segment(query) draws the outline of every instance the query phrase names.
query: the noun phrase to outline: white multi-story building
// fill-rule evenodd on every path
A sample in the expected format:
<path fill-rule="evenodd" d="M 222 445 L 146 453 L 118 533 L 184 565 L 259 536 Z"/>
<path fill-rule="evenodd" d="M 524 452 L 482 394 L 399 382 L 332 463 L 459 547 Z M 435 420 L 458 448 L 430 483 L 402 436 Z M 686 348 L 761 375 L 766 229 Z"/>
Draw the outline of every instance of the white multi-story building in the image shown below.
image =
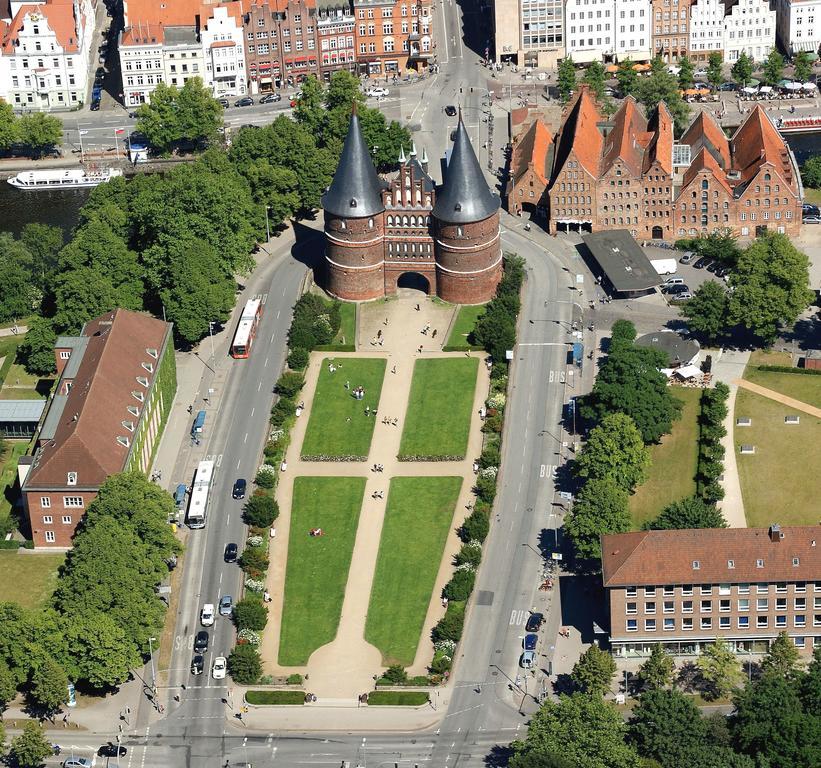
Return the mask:
<path fill-rule="evenodd" d="M 125 106 L 135 106 L 150 101 L 150 95 L 156 85 L 164 81 L 163 46 L 163 28 L 156 24 L 140 24 L 121 31 L 118 48 L 120 59 L 123 98 Z"/>
<path fill-rule="evenodd" d="M 711 53 L 716 51 L 723 52 L 724 38 L 724 27 L 725 5 L 724 0 L 693 0 L 690 7 L 690 25 L 689 56 L 692 61 L 700 64 L 706 61 Z"/>
<path fill-rule="evenodd" d="M 41 4 L 11 3 L 0 55 L 0 96 L 16 109 L 37 110 L 43 111 L 75 108 L 84 101 L 88 80 L 94 23 L 94 11 L 89 0 L 58 0 Z"/>
<path fill-rule="evenodd" d="M 821 49 L 821 0 L 777 0 L 776 7 L 776 35 L 780 48 L 791 55 L 801 51 L 816 53 Z"/>
<path fill-rule="evenodd" d="M 164 71 L 164 81 L 169 85 L 181 87 L 192 77 L 203 78 L 205 70 L 204 63 L 204 54 L 197 30 L 195 26 L 167 26 L 164 31 L 163 53 Z"/>
<path fill-rule="evenodd" d="M 776 11 L 770 9 L 769 0 L 732 0 L 725 5 L 723 45 L 725 61 L 732 63 L 736 61 L 743 52 L 756 61 L 764 60 L 775 45 L 776 21 Z"/>
<path fill-rule="evenodd" d="M 619 61 L 629 58 L 634 61 L 648 60 L 652 53 L 651 30 L 652 9 L 650 0 L 568 0 L 565 9 L 565 42 L 566 52 L 577 64 L 595 61 Z"/>
<path fill-rule="evenodd" d="M 564 0 L 493 0 L 494 39 L 492 49 L 486 53 L 497 61 L 512 61 L 522 65 L 544 67 L 555 66 L 558 60 L 564 57 Z"/>
<path fill-rule="evenodd" d="M 245 56 L 241 1 L 235 0 L 219 6 L 211 6 L 209 17 L 203 24 L 200 35 L 205 63 L 205 84 L 212 89 L 214 96 L 218 98 L 230 96 L 244 95 L 246 91 Z"/>

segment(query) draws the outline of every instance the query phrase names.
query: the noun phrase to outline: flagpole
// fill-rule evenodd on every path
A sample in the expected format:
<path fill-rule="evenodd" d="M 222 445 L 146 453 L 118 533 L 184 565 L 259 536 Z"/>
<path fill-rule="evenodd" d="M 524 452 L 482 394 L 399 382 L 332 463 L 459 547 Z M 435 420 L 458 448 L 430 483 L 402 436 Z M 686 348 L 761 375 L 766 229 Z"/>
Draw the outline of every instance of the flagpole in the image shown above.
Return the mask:
<path fill-rule="evenodd" d="M 76 122 L 77 124 L 77 128 L 80 147 L 81 157 L 81 165 L 84 160 L 83 154 L 82 135 L 79 125 L 79 120 L 78 118 Z"/>
<path fill-rule="evenodd" d="M 118 132 L 116 128 L 114 129 L 115 147 L 116 155 L 116 159 L 119 160 L 119 147 L 117 135 Z"/>

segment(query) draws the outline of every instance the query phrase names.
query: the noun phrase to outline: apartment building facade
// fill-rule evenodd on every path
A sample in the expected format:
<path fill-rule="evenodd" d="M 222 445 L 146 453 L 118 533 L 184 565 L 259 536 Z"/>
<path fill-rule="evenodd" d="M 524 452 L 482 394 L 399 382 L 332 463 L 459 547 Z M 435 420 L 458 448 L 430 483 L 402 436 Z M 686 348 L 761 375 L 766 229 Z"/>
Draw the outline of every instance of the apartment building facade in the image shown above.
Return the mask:
<path fill-rule="evenodd" d="M 812 53 L 818 53 L 821 49 L 821 0 L 776 0 L 776 36 L 779 47 L 789 55 L 793 55 L 801 51 Z"/>
<path fill-rule="evenodd" d="M 242 20 L 243 3 L 239 0 L 235 0 L 209 9 L 200 31 L 200 35 L 205 63 L 204 84 L 210 88 L 215 98 L 222 98 L 240 96 L 247 94 L 247 83 L 245 67 L 245 35 Z"/>
<path fill-rule="evenodd" d="M 317 32 L 317 47 L 319 51 L 321 76 L 327 82 L 335 71 L 343 70 L 351 72 L 357 72 L 357 65 L 355 19 L 353 8 L 350 0 L 317 0 L 316 28 Z"/>
<path fill-rule="evenodd" d="M 629 58 L 634 61 L 645 61 L 651 58 L 652 42 L 651 18 L 652 8 L 650 0 L 568 0 L 564 10 L 566 22 L 565 27 L 566 52 L 577 64 L 595 61 L 619 61 Z"/>
<path fill-rule="evenodd" d="M 403 74 L 408 68 L 425 69 L 435 58 L 432 36 L 432 20 L 430 0 L 352 0 L 355 19 L 355 41 L 359 73 L 374 77 L 383 76 L 387 79 Z"/>
<path fill-rule="evenodd" d="M 652 0 L 653 18 L 653 35 L 652 40 L 654 57 L 659 56 L 669 64 L 675 64 L 683 57 L 689 55 L 689 40 L 691 0 Z"/>
<path fill-rule="evenodd" d="M 47 111 L 76 108 L 85 102 L 94 28 L 94 8 L 89 0 L 54 0 L 45 3 L 31 4 L 17 2 L 9 4 L 8 17 L 0 22 L 0 97 L 17 109 Z"/>
<path fill-rule="evenodd" d="M 675 656 L 697 656 L 720 636 L 736 654 L 764 654 L 778 634 L 786 631 L 803 657 L 809 657 L 821 641 L 821 526 L 787 527 L 772 526 L 768 528 L 647 531 L 602 536 L 602 576 L 610 617 L 610 645 L 616 658 L 648 657 L 656 644 Z"/>
<path fill-rule="evenodd" d="M 565 0 L 493 0 L 492 18 L 493 22 L 493 43 L 486 53 L 486 57 L 499 62 L 512 62 L 521 66 L 546 67 L 555 67 L 560 59 L 565 56 Z"/>

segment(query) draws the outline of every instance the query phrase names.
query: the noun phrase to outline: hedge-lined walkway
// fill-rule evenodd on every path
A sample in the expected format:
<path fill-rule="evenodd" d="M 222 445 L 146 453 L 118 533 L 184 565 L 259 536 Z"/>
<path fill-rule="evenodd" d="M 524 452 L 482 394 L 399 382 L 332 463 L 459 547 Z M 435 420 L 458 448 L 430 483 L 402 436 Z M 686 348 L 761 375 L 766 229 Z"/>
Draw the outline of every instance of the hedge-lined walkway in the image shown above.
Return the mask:
<path fill-rule="evenodd" d="M 268 586 L 272 599 L 269 621 L 261 647 L 265 674 L 286 675 L 295 672 L 308 674 L 310 690 L 321 697 L 350 698 L 373 688 L 373 675 L 384 669 L 381 651 L 365 641 L 365 628 L 391 478 L 398 477 L 459 477 L 463 480 L 436 575 L 413 664 L 408 669 L 408 675 L 425 674 L 434 653 L 429 631 L 444 613 L 439 594 L 453 572 L 452 560 L 460 545 L 456 530 L 467 515 L 467 506 L 473 502 L 473 462 L 481 452 L 482 439 L 479 412 L 489 390 L 489 373 L 485 365 L 478 365 L 478 381 L 474 391 L 470 432 L 464 460 L 441 462 L 399 462 L 397 458 L 411 386 L 414 363 L 418 358 L 464 358 L 465 352 L 445 353 L 441 350 L 454 309 L 428 299 L 420 301 L 417 293 L 399 299 L 359 306 L 360 339 L 356 353 L 312 353 L 302 394 L 306 408 L 292 430 L 290 445 L 286 455 L 287 470 L 281 474 L 277 494 L 281 512 L 271 550 Z M 295 476 L 365 478 L 366 485 L 337 635 L 333 641 L 317 649 L 304 667 L 282 667 L 279 662 L 279 641 L 289 536 L 308 536 L 307 531 L 291 530 L 290 515 Z M 345 358 L 375 358 L 386 361 L 386 371 L 367 462 L 303 462 L 300 456 L 320 372 L 331 357 L 342 362 L 341 374 L 345 372 Z M 374 463 L 385 466 L 379 474 L 371 470 Z M 370 345 L 381 329 L 380 344 Z M 396 425 L 382 422 L 382 418 L 396 419 Z M 430 335 L 432 328 L 440 328 L 435 339 Z M 372 498 L 376 491 L 383 491 L 383 498 Z M 482 361 L 485 353 L 470 353 Z M 339 378 L 339 385 L 344 386 L 345 378 Z M 428 334 L 420 333 L 429 324 Z"/>

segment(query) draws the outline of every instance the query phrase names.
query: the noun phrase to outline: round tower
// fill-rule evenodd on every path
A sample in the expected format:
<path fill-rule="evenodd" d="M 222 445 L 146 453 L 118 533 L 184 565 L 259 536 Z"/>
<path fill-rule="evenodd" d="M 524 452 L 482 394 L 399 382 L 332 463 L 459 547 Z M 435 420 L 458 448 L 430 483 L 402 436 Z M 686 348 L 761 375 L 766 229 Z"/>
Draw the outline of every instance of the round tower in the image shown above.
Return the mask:
<path fill-rule="evenodd" d="M 357 301 L 373 299 L 384 295 L 384 206 L 382 198 L 383 185 L 376 172 L 360 129 L 355 104 L 347 136 L 334 177 L 321 202 L 324 211 L 325 251 L 325 286 L 329 293 L 341 299 Z"/>
<path fill-rule="evenodd" d="M 438 192 L 433 210 L 437 280 L 437 293 L 444 300 L 452 303 L 469 304 L 485 303 L 493 297 L 502 272 L 502 258 L 499 225 L 500 199 L 488 188 L 460 114 L 455 139 L 442 188 Z"/>

